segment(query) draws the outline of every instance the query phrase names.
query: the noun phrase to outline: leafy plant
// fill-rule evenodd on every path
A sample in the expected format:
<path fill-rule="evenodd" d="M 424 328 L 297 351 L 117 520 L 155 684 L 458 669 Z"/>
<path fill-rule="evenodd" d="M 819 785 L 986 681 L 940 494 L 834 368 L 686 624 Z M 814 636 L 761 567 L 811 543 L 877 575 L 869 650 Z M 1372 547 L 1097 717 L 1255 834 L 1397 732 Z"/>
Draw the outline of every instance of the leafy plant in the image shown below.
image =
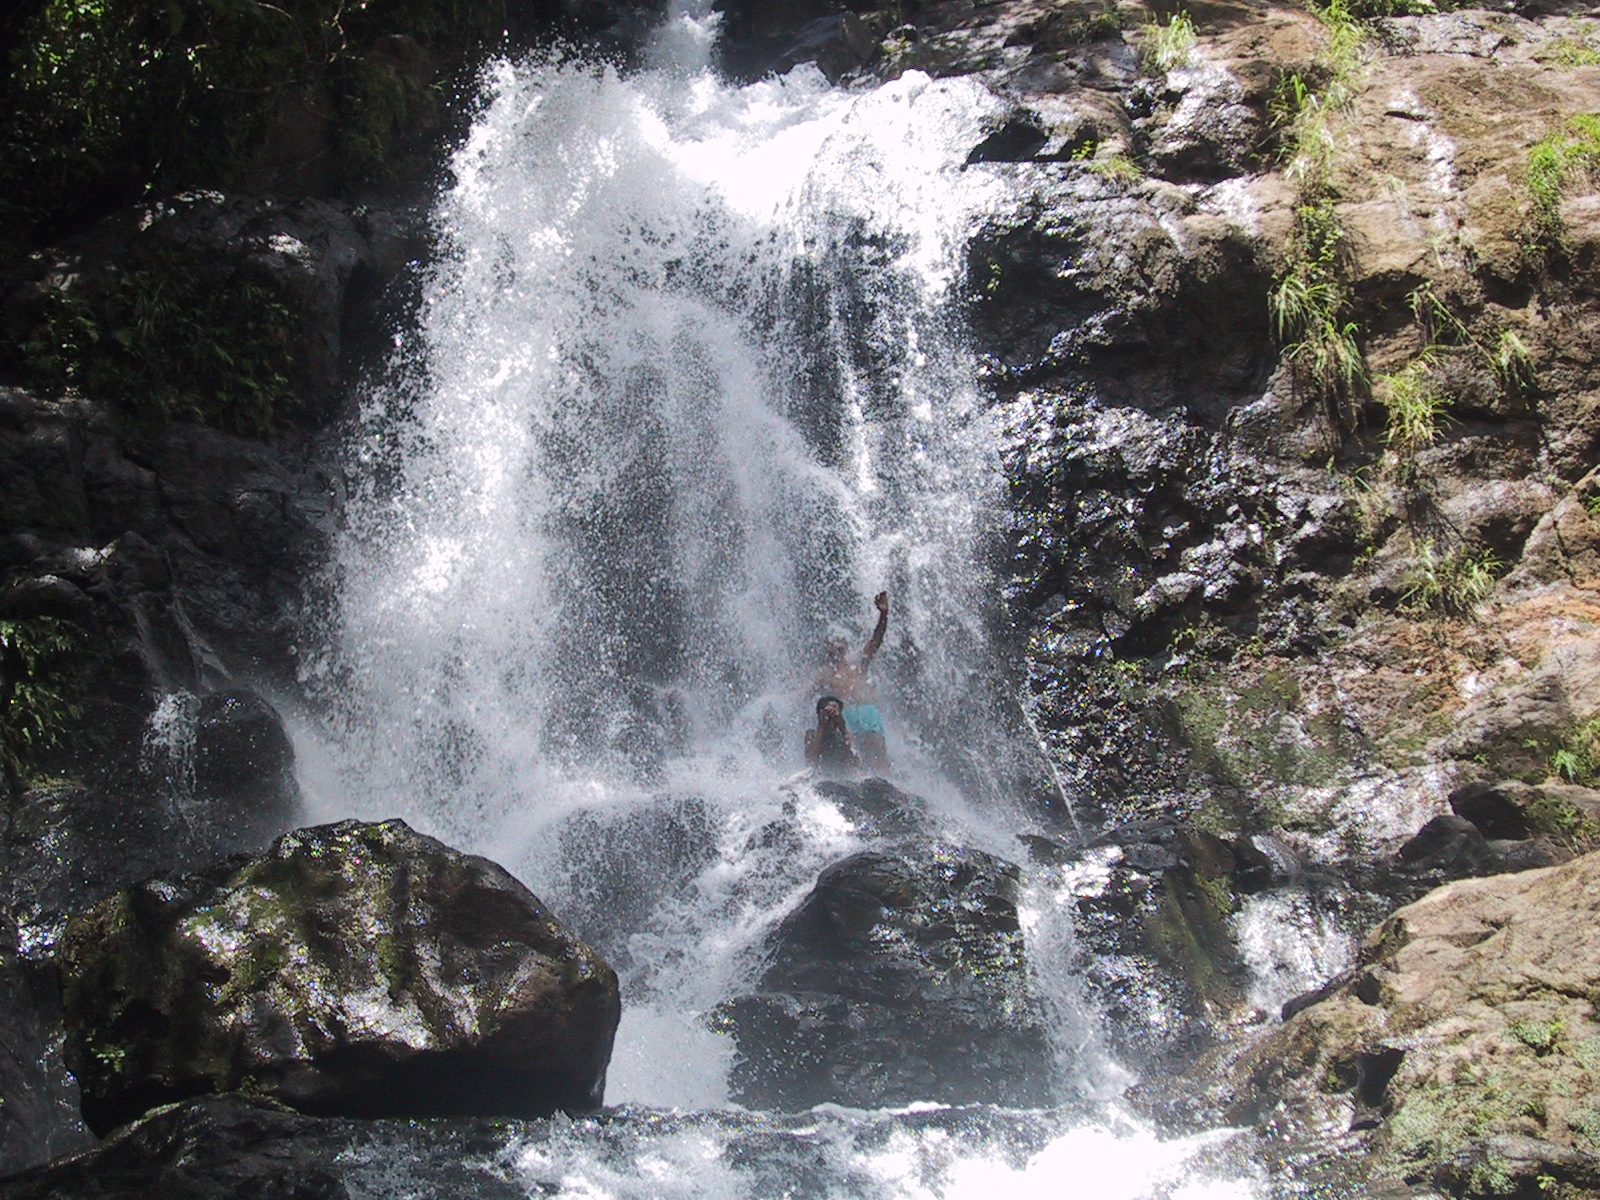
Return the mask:
<path fill-rule="evenodd" d="M 1534 254 L 1541 254 L 1562 243 L 1565 236 L 1565 226 L 1560 213 L 1560 205 L 1567 188 L 1576 181 L 1590 177 L 1600 168 L 1600 114 L 1578 114 L 1530 148 L 1525 180 L 1531 203 L 1526 225 L 1525 240 Z"/>
<path fill-rule="evenodd" d="M 1143 41 L 1141 57 L 1143 68 L 1151 74 L 1158 74 L 1192 65 L 1198 32 L 1188 14 L 1180 10 L 1170 15 L 1165 24 L 1154 22 L 1142 26 Z"/>
<path fill-rule="evenodd" d="M 17 621 L 0 620 L 0 714 L 0 772 L 13 784 L 27 776 L 45 753 L 61 745 L 80 710 L 84 637 L 72 626 L 48 616 Z"/>
<path fill-rule="evenodd" d="M 1415 610 L 1432 610 L 1458 614 L 1467 612 L 1488 598 L 1493 590 L 1501 564 L 1491 550 L 1474 553 L 1463 546 L 1441 554 L 1430 539 L 1418 544 L 1416 556 L 1405 576 L 1401 599 L 1402 606 Z"/>
<path fill-rule="evenodd" d="M 286 305 L 265 285 L 248 280 L 222 279 L 191 259 L 174 253 L 145 252 L 131 257 L 102 288 L 71 282 L 49 295 L 42 322 L 24 344 L 23 366 L 30 383 L 47 388 L 72 388 L 110 400 L 139 417 L 152 420 L 191 419 L 234 432 L 259 435 L 279 426 L 301 403 L 288 374 L 300 358 L 298 323 Z"/>
<path fill-rule="evenodd" d="M 247 172 L 276 120 L 311 103 L 332 104 L 334 141 L 356 164 L 372 167 L 392 149 L 402 119 L 411 106 L 430 97 L 429 84 L 397 70 L 377 46 L 383 36 L 401 32 L 421 46 L 458 52 L 498 36 L 505 27 L 506 0 L 388 0 L 384 3 L 319 0 L 40 0 L 30 18 L 17 22 L 0 116 L 0 165 L 9 183 L 0 205 L 22 231 L 58 229 L 155 189 L 230 185 Z"/>
<path fill-rule="evenodd" d="M 1552 753 L 1551 764 L 1553 771 L 1568 782 L 1588 786 L 1600 785 L 1600 717 L 1595 717 L 1574 727 L 1563 737 L 1560 746 Z"/>

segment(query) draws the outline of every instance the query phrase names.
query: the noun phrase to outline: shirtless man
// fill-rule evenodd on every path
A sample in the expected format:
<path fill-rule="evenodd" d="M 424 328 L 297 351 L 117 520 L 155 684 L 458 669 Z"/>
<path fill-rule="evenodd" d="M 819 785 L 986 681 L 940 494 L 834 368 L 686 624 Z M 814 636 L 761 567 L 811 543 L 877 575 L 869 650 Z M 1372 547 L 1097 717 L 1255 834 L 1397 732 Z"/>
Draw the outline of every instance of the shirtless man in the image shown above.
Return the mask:
<path fill-rule="evenodd" d="M 843 719 L 843 703 L 839 698 L 825 694 L 816 703 L 817 726 L 806 731 L 805 742 L 806 761 L 823 776 L 852 775 L 862 763 Z"/>
<path fill-rule="evenodd" d="M 873 602 L 879 614 L 875 628 L 856 662 L 849 661 L 847 640 L 833 635 L 823 642 L 827 663 L 814 679 L 814 690 L 822 695 L 839 697 L 843 704 L 842 717 L 864 765 L 868 770 L 883 771 L 889 769 L 882 719 L 875 704 L 875 692 L 868 676 L 868 665 L 881 647 L 888 623 L 888 595 L 886 591 L 877 594 Z"/>

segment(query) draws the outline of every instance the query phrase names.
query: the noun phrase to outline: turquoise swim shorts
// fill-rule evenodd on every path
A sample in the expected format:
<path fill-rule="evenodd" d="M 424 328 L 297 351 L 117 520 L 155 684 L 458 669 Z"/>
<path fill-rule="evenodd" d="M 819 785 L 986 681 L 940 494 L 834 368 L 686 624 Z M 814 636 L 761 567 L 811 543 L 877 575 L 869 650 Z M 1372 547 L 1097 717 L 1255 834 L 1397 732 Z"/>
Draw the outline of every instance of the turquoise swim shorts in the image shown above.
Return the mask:
<path fill-rule="evenodd" d="M 848 731 L 854 736 L 871 733 L 885 735 L 885 730 L 881 716 L 875 705 L 869 704 L 846 706 L 843 710 L 843 717 Z"/>

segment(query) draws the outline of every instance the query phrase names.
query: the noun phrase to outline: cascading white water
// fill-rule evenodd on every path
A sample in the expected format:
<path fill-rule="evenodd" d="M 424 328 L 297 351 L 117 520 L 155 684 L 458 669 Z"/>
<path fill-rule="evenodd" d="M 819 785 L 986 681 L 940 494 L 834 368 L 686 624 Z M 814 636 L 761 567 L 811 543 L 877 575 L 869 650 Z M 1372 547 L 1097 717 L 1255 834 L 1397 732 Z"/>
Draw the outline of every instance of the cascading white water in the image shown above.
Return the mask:
<path fill-rule="evenodd" d="M 729 1044 L 706 1028 L 705 1013 L 750 985 L 763 935 L 809 888 L 821 868 L 866 844 L 837 808 L 796 776 L 820 638 L 841 624 L 865 639 L 875 591 L 891 590 L 892 632 L 875 667 L 898 781 L 930 799 L 950 837 L 1016 858 L 1008 805 L 1024 756 L 1003 712 L 1004 672 L 988 638 L 996 588 L 981 562 L 1002 493 L 993 433 L 959 315 L 963 248 L 977 218 L 1003 198 L 996 176 L 961 166 L 999 104 L 979 83 L 910 74 L 874 90 L 837 90 L 812 69 L 741 88 L 722 84 L 705 66 L 714 22 L 689 10 L 672 17 L 637 74 L 560 57 L 492 69 L 483 113 L 454 162 L 455 183 L 435 213 L 443 251 L 428 281 L 419 330 L 398 351 L 410 377 L 369 397 L 353 473 L 349 526 L 331 570 L 338 603 L 325 653 L 307 663 L 307 682 L 328 716 L 296 737 L 313 818 L 393 816 L 507 865 L 615 962 L 624 980 L 624 1011 L 607 1100 L 691 1108 L 725 1105 Z M 1027 934 L 1049 959 L 1036 980 L 1062 1033 L 1061 1099 L 1082 1103 L 1109 1087 L 1068 971 L 1067 904 L 1035 884 Z M 1141 1137 L 1055 1114 L 1037 1140 L 1099 1138 L 1119 1195 L 1247 1196 L 1245 1184 L 1179 1186 L 1181 1148 L 1139 1158 Z M 893 1155 L 928 1156 L 931 1134 L 900 1131 L 915 1144 L 875 1160 L 883 1196 L 976 1194 L 989 1150 L 914 1169 Z M 596 1195 L 666 1195 L 637 1163 L 618 1168 L 570 1146 Z M 683 1195 L 747 1195 L 710 1170 Z M 762 838 L 780 816 L 800 829 L 799 845 Z M 1033 1152 L 1011 1152 L 997 1172 L 1028 1176 Z"/>

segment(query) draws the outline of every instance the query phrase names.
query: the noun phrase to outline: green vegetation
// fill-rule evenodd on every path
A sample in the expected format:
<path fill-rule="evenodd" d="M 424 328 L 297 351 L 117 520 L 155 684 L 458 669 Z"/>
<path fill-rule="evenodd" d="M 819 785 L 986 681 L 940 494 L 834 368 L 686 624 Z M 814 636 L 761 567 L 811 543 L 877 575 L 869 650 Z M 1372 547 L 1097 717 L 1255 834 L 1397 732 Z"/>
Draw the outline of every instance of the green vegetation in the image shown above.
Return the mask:
<path fill-rule="evenodd" d="M 1577 725 L 1565 735 L 1551 757 L 1551 770 L 1567 782 L 1591 787 L 1600 785 L 1600 715 Z"/>
<path fill-rule="evenodd" d="M 1523 397 L 1537 387 L 1538 379 L 1530 349 L 1515 330 L 1501 330 L 1491 348 L 1475 335 L 1430 284 L 1425 283 L 1408 294 L 1408 306 L 1423 335 L 1424 346 L 1404 368 L 1375 378 L 1373 392 L 1389 413 L 1384 441 L 1403 459 L 1409 459 L 1436 439 L 1441 421 L 1453 398 L 1443 376 L 1448 362 L 1466 356 L 1478 360 L 1482 370 L 1491 373 L 1507 397 Z"/>
<path fill-rule="evenodd" d="M 1512 1038 L 1532 1050 L 1537 1057 L 1545 1057 L 1557 1049 L 1565 1037 L 1565 1022 L 1559 1019 L 1544 1022 L 1515 1019 L 1509 1023 L 1508 1032 Z"/>
<path fill-rule="evenodd" d="M 1553 39 L 1534 53 L 1534 58 L 1539 61 L 1565 67 L 1576 67 L 1600 65 L 1600 50 L 1596 49 L 1588 36 L 1580 37 L 1561 36 Z"/>
<path fill-rule="evenodd" d="M 1457 10 L 1462 5 L 1446 0 L 1353 0 L 1348 6 L 1349 15 L 1363 20 L 1376 18 L 1411 15 L 1429 15 Z"/>
<path fill-rule="evenodd" d="M 1468 612 L 1488 598 L 1492 591 L 1501 565 L 1491 550 L 1473 552 L 1463 545 L 1441 554 L 1430 539 L 1418 543 L 1416 556 L 1405 578 L 1401 601 L 1402 606 L 1417 611 L 1438 611 L 1457 614 Z"/>
<path fill-rule="evenodd" d="M 230 185 L 248 170 L 276 121 L 306 124 L 308 114 L 319 114 L 344 165 L 358 171 L 377 167 L 395 146 L 408 114 L 440 100 L 427 67 L 416 69 L 382 39 L 403 32 L 428 60 L 429 48 L 455 54 L 498 35 L 505 23 L 505 0 L 400 0 L 357 4 L 333 0 L 46 0 L 18 32 L 0 116 L 0 165 L 9 184 L 1 204 L 12 233 L 60 229 L 152 190 Z"/>
<path fill-rule="evenodd" d="M 1428 1083 L 1409 1092 L 1387 1122 L 1386 1137 L 1396 1158 L 1408 1169 L 1426 1171 L 1455 1159 L 1464 1170 L 1456 1194 L 1474 1196 L 1511 1196 L 1517 1186 L 1505 1163 L 1490 1153 L 1481 1158 L 1464 1153 L 1496 1134 L 1512 1130 L 1519 1119 L 1543 1114 L 1542 1089 L 1534 1089 L 1524 1080 L 1510 1081 L 1492 1070 L 1480 1078 L 1464 1070 L 1449 1083 Z"/>
<path fill-rule="evenodd" d="M 287 374 L 299 359 L 299 322 L 268 286 L 245 280 L 221 279 L 192 259 L 173 253 L 146 252 L 129 257 L 105 286 L 96 288 L 77 280 L 48 295 L 42 321 L 24 341 L 22 361 L 26 382 L 45 389 L 71 388 L 111 401 L 139 418 L 153 421 L 191 419 L 240 434 L 261 434 L 281 425 L 301 401 Z"/>
<path fill-rule="evenodd" d="M 1146 73 L 1158 74 L 1192 65 L 1197 37 L 1196 28 L 1186 12 L 1180 10 L 1170 15 L 1165 24 L 1154 22 L 1144 25 L 1141 30 L 1142 36 L 1141 61 Z"/>
<path fill-rule="evenodd" d="M 1411 455 L 1432 443 L 1437 435 L 1440 418 L 1449 405 L 1451 397 L 1442 389 L 1435 373 L 1436 360 L 1432 351 L 1425 351 L 1399 372 L 1380 376 L 1374 382 L 1374 394 L 1389 412 L 1384 438 L 1391 448 L 1403 455 Z"/>
<path fill-rule="evenodd" d="M 9 786 L 16 787 L 33 773 L 43 755 L 61 745 L 80 711 L 86 645 L 84 635 L 71 625 L 47 616 L 18 621 L 0 620 L 0 773 Z"/>
<path fill-rule="evenodd" d="M 1052 27 L 1051 32 L 1052 43 L 1066 45 L 1080 45 L 1115 35 L 1124 27 L 1126 16 L 1119 4 L 1112 0 L 1103 0 L 1095 9 L 1069 16 L 1063 24 Z"/>
<path fill-rule="evenodd" d="M 1531 199 L 1524 237 L 1531 253 L 1538 257 L 1561 245 L 1565 236 L 1565 227 L 1560 212 L 1561 202 L 1568 188 L 1576 182 L 1593 177 L 1600 168 L 1600 114 L 1578 114 L 1569 119 L 1562 128 L 1550 133 L 1530 149 L 1525 182 Z"/>
<path fill-rule="evenodd" d="M 1328 404 L 1341 424 L 1354 424 L 1356 400 L 1366 385 L 1366 366 L 1346 276 L 1345 231 L 1337 213 L 1338 190 L 1334 163 L 1337 119 L 1349 102 L 1364 32 L 1342 0 L 1335 0 L 1319 13 L 1329 32 L 1316 79 L 1293 73 L 1280 80 L 1270 107 L 1283 144 L 1285 178 L 1297 187 L 1301 202 L 1297 207 L 1294 235 L 1283 271 L 1269 298 L 1274 328 L 1298 379 Z"/>

